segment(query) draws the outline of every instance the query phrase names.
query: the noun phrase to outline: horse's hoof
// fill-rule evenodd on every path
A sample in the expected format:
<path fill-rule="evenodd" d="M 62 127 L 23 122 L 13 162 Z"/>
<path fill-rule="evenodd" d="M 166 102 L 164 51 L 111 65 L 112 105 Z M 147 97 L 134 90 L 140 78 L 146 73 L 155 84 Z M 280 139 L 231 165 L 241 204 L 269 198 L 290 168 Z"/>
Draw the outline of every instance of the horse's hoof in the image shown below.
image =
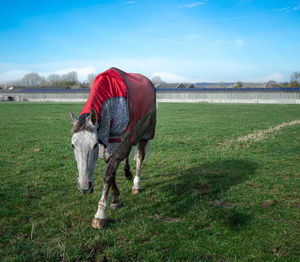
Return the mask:
<path fill-rule="evenodd" d="M 132 190 L 132 194 L 134 194 L 135 195 L 140 193 L 141 191 L 141 189 L 137 189 L 133 188 Z"/>
<path fill-rule="evenodd" d="M 112 210 L 115 210 L 121 208 L 121 203 L 119 202 L 115 202 L 117 203 L 111 203 L 111 206 L 110 206 Z"/>
<path fill-rule="evenodd" d="M 95 229 L 103 229 L 103 228 L 107 223 L 107 219 L 102 219 L 94 218 L 92 222 L 92 227 Z"/>
<path fill-rule="evenodd" d="M 130 171 L 128 171 L 124 173 L 124 178 L 127 180 L 131 180 L 132 178 L 132 172 Z"/>

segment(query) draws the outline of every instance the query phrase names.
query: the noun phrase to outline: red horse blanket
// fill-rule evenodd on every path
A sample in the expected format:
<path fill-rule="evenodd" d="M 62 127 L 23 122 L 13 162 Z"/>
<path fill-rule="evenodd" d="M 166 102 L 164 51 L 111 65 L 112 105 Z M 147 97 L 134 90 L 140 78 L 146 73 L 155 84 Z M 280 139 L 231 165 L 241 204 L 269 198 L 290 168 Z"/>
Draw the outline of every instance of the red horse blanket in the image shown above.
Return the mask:
<path fill-rule="evenodd" d="M 106 158 L 112 155 L 118 148 L 122 140 L 122 136 L 130 131 L 130 147 L 133 143 L 135 138 L 135 128 L 139 121 L 148 113 L 149 113 L 155 104 L 156 99 L 155 94 L 155 88 L 150 80 L 144 76 L 134 73 L 126 73 L 116 68 L 111 68 L 97 76 L 92 84 L 89 97 L 82 110 L 81 114 L 90 113 L 91 109 L 93 109 L 97 112 L 99 124 L 98 135 L 99 139 L 106 149 L 106 157 L 102 156 L 102 158 Z M 154 131 L 152 137 L 148 137 L 145 139 L 152 139 L 154 135 Z"/>

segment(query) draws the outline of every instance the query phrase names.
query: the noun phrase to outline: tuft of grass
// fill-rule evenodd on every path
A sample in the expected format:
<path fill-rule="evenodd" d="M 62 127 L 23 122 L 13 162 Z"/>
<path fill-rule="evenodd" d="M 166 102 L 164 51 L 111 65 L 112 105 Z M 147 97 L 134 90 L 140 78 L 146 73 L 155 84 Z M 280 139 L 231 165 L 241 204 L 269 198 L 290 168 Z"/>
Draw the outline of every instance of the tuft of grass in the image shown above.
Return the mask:
<path fill-rule="evenodd" d="M 296 261 L 300 258 L 299 201 L 300 163 L 300 124 L 285 126 L 278 130 L 269 128 L 300 119 L 300 105 L 189 104 L 159 104 L 156 136 L 151 145 L 151 154 L 145 160 L 142 170 L 142 180 L 143 192 L 139 195 L 131 195 L 132 181 L 123 180 L 122 168 L 118 171 L 117 180 L 121 194 L 122 209 L 114 211 L 107 210 L 110 221 L 104 230 L 98 231 L 91 228 L 91 221 L 96 211 L 102 188 L 103 161 L 99 160 L 94 173 L 95 183 L 95 194 L 84 196 L 76 189 L 77 169 L 70 143 L 71 127 L 67 112 L 69 108 L 78 116 L 83 104 L 53 103 L 0 103 L 0 177 L 0 261 Z M 236 141 L 240 137 L 244 137 L 262 130 L 268 130 L 261 140 Z M 134 172 L 134 161 L 130 160 L 131 166 Z M 229 140 L 231 146 L 224 146 Z"/>

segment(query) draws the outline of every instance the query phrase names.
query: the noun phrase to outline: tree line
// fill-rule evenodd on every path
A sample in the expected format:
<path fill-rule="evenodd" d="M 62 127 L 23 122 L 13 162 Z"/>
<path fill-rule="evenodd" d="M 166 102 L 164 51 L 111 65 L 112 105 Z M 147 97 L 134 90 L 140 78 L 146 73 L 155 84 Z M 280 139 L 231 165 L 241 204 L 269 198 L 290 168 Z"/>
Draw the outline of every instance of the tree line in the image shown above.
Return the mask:
<path fill-rule="evenodd" d="M 272 80 L 269 80 L 269 81 L 265 83 L 265 87 L 268 88 L 299 88 L 300 86 L 300 71 L 296 72 L 294 72 L 290 77 L 290 82 L 284 82 L 280 83 L 276 81 Z M 232 87 L 236 88 L 240 88 L 244 87 L 244 85 L 241 81 L 237 81 Z"/>
<path fill-rule="evenodd" d="M 267 81 L 266 83 L 261 83 L 257 84 L 253 83 L 243 83 L 242 81 L 238 81 L 229 86 L 228 83 L 221 82 L 215 85 L 219 88 L 228 88 L 226 87 L 234 88 L 255 87 L 276 88 L 287 88 L 300 87 L 300 71 L 296 72 L 294 72 L 290 77 L 290 82 L 279 82 L 272 80 Z M 152 79 L 152 83 L 153 82 L 155 86 L 163 85 L 167 83 L 158 76 L 154 76 Z"/>
<path fill-rule="evenodd" d="M 36 88 L 48 88 L 69 89 L 90 88 L 90 87 L 96 76 L 96 74 L 92 73 L 88 75 L 86 80 L 81 82 L 78 79 L 78 75 L 76 71 L 72 71 L 65 74 L 51 74 L 47 77 L 42 76 L 37 73 L 33 72 L 25 74 L 21 80 L 11 81 L 1 84 L 0 82 L 0 89 L 2 85 L 3 86 L 9 87 Z M 290 82 L 279 83 L 275 81 L 271 80 L 265 83 L 264 87 L 271 88 L 285 88 L 300 87 L 300 71 L 297 71 L 292 74 L 290 78 Z M 158 76 L 152 77 L 152 82 L 156 85 L 160 85 L 166 83 Z M 240 81 L 238 81 L 231 87 L 236 88 L 242 88 L 246 86 Z M 223 87 L 221 82 L 218 87 Z"/>
<path fill-rule="evenodd" d="M 97 74 L 92 73 L 88 75 L 86 80 L 81 82 L 78 79 L 78 75 L 76 71 L 72 71 L 65 74 L 51 74 L 47 77 L 42 76 L 35 72 L 25 74 L 23 78 L 19 80 L 11 81 L 5 83 L 6 86 L 20 87 L 25 88 L 50 88 L 67 89 L 90 88 L 91 85 Z"/>

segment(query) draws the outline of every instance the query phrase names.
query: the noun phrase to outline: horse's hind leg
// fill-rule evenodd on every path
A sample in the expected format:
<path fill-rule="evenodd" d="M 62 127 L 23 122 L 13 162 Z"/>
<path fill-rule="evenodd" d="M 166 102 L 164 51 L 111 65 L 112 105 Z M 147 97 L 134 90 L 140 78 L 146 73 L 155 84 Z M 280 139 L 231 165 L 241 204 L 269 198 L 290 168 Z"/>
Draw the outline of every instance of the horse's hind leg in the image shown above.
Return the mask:
<path fill-rule="evenodd" d="M 143 161 L 145 157 L 145 150 L 148 140 L 142 140 L 138 143 L 137 147 L 136 156 L 136 175 L 134 179 L 134 184 L 132 189 L 132 193 L 135 194 L 141 193 L 140 192 L 141 188 L 140 187 L 140 176 L 141 166 Z"/>
<path fill-rule="evenodd" d="M 129 180 L 130 179 L 132 178 L 132 172 L 130 171 L 129 158 L 129 154 L 124 160 L 124 175 L 125 179 Z"/>
<path fill-rule="evenodd" d="M 98 205 L 98 209 L 92 222 L 92 226 L 96 229 L 102 229 L 106 222 L 106 215 L 105 210 L 107 206 L 108 198 L 109 191 L 111 186 L 113 187 L 113 183 L 115 179 L 115 175 L 119 165 L 120 161 L 120 160 L 111 158 L 113 159 L 110 159 L 107 165 L 104 173 L 103 182 L 103 189 L 101 198 Z"/>

